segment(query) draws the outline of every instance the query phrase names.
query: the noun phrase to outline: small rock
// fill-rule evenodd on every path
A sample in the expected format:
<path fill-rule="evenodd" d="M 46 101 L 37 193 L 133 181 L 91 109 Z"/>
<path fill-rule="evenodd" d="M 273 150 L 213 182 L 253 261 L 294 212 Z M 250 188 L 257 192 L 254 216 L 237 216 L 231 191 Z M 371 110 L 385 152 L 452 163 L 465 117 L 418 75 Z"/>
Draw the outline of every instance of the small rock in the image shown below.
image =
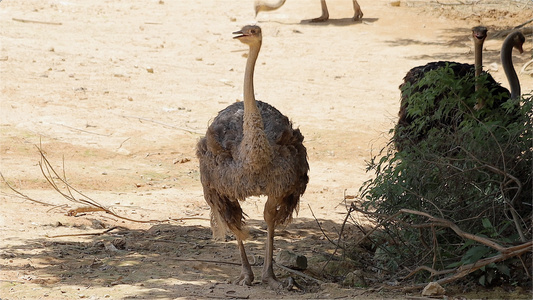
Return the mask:
<path fill-rule="evenodd" d="M 108 242 L 104 243 L 105 249 L 110 252 L 116 252 L 120 251 L 112 244 L 113 243 Z"/>
<path fill-rule="evenodd" d="M 430 282 L 423 290 L 421 294 L 423 296 L 438 296 L 443 295 L 445 294 L 445 290 L 441 285 L 436 282 Z"/>
<path fill-rule="evenodd" d="M 360 270 L 356 270 L 347 274 L 345 278 L 342 283 L 343 286 L 352 287 L 363 287 L 367 285 L 362 271 Z"/>
<path fill-rule="evenodd" d="M 125 250 L 126 248 L 127 243 L 125 239 L 119 238 L 117 238 L 113 240 L 112 243 L 116 248 L 121 250 Z"/>
<path fill-rule="evenodd" d="M 277 254 L 276 259 L 276 263 L 292 269 L 299 270 L 303 270 L 307 269 L 307 258 L 303 255 L 297 254 L 288 250 L 282 250 Z"/>
<path fill-rule="evenodd" d="M 146 71 L 149 73 L 154 73 L 154 69 L 152 67 L 148 67 L 147 69 L 146 67 Z"/>
<path fill-rule="evenodd" d="M 92 223 L 91 227 L 95 229 L 105 229 L 107 227 L 105 223 L 101 221 L 96 219 L 92 219 L 91 222 Z"/>
<path fill-rule="evenodd" d="M 398 7 L 401 6 L 401 1 L 393 1 L 389 3 L 391 4 L 390 5 L 394 7 Z"/>

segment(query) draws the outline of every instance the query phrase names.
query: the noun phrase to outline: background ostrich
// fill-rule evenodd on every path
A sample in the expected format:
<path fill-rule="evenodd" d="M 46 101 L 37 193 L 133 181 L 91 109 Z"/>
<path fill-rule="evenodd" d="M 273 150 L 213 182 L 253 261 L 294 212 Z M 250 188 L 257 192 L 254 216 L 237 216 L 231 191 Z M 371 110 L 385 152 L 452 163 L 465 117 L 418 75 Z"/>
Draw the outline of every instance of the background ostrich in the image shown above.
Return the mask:
<path fill-rule="evenodd" d="M 256 16 L 261 11 L 269 11 L 277 9 L 283 5 L 287 0 L 279 0 L 277 3 L 269 4 L 262 0 L 255 0 L 255 8 Z M 311 19 L 311 22 L 323 22 L 329 20 L 329 14 L 325 0 L 320 0 L 321 2 L 322 15 L 317 18 Z M 355 22 L 363 18 L 363 13 L 357 1 L 358 0 L 352 0 L 353 4 L 354 12 L 354 17 L 352 18 Z"/>
<path fill-rule="evenodd" d="M 414 134 L 407 129 L 416 117 L 408 113 L 409 107 L 409 97 L 416 93 L 424 92 L 424 86 L 415 87 L 411 89 L 409 87 L 415 85 L 430 71 L 442 68 L 449 67 L 452 71 L 457 79 L 464 78 L 471 78 L 474 83 L 481 73 L 486 74 L 486 80 L 485 84 L 495 97 L 496 101 L 492 103 L 492 107 L 496 107 L 507 101 L 510 98 L 516 98 L 520 96 L 520 86 L 517 74 L 512 63 L 512 49 L 517 48 L 521 54 L 523 51 L 522 46 L 525 40 L 523 34 L 517 31 L 510 33 L 502 44 L 501 55 L 502 66 L 505 72 L 511 88 L 511 92 L 495 81 L 491 75 L 482 71 L 482 50 L 484 41 L 487 35 L 487 30 L 484 26 L 473 27 L 472 32 L 474 43 L 475 61 L 475 65 L 444 61 L 431 62 L 423 66 L 416 67 L 410 70 L 406 75 L 403 83 L 399 86 L 402 91 L 399 115 L 399 119 L 394 132 L 393 140 L 397 149 L 401 151 L 405 145 L 414 144 L 424 138 L 424 131 L 431 128 L 423 128 L 418 134 Z M 479 99 L 475 109 L 484 107 L 483 99 Z M 441 120 L 444 126 L 452 126 L 456 124 L 449 124 L 450 120 Z M 479 89 L 479 83 L 476 82 L 475 89 Z M 439 96 L 437 96 L 435 101 L 439 101 Z M 474 93 L 474 88 L 469 93 Z M 435 102 L 435 107 L 439 104 Z"/>
<path fill-rule="evenodd" d="M 224 235 L 227 228 L 236 235 L 243 270 L 235 283 L 242 285 L 251 285 L 254 275 L 244 249 L 243 241 L 247 236 L 244 221 L 244 216 L 239 202 L 250 196 L 267 195 L 267 199 L 264 210 L 264 219 L 267 224 L 267 237 L 264 263 L 261 280 L 276 289 L 281 286 L 274 275 L 272 263 L 274 230 L 276 226 L 291 221 L 293 213 L 298 207 L 300 197 L 305 191 L 308 181 L 308 166 L 306 149 L 302 143 L 304 138 L 298 129 L 293 129 L 291 122 L 274 107 L 266 103 L 254 99 L 253 72 L 262 42 L 261 28 L 257 26 L 244 26 L 234 37 L 249 46 L 249 54 L 246 65 L 244 81 L 244 101 L 235 103 L 220 111 L 207 130 L 205 137 L 200 140 L 197 146 L 197 155 L 199 159 L 201 178 L 205 199 L 211 208 L 211 224 L 214 235 L 219 237 Z"/>

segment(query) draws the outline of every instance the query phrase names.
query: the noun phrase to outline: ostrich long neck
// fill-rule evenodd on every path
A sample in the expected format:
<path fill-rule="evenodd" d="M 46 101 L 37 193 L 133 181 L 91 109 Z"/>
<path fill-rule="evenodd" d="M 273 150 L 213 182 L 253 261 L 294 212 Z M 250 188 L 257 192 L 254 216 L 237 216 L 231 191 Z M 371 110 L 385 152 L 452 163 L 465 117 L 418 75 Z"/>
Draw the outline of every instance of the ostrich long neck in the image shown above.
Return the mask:
<path fill-rule="evenodd" d="M 474 54 L 475 56 L 475 77 L 477 78 L 481 75 L 482 69 L 482 55 L 484 39 L 480 40 L 479 40 L 475 37 L 474 36 L 475 42 Z"/>
<path fill-rule="evenodd" d="M 513 65 L 512 60 L 513 38 L 511 33 L 505 40 L 502 46 L 501 53 L 501 62 L 511 89 L 511 98 L 513 99 L 521 96 L 521 89 L 518 77 Z"/>
<path fill-rule="evenodd" d="M 253 76 L 256 62 L 259 52 L 261 43 L 254 45 L 250 45 L 249 54 L 246 65 L 244 83 L 244 103 L 243 138 L 240 147 L 240 156 L 239 158 L 243 165 L 243 167 L 249 171 L 260 170 L 272 160 L 272 150 L 268 140 L 264 131 L 263 121 L 254 96 Z"/>
<path fill-rule="evenodd" d="M 246 64 L 244 79 L 244 86 L 243 95 L 244 99 L 245 115 L 248 115 L 248 113 L 259 114 L 259 111 L 256 103 L 254 91 L 254 84 L 253 80 L 256 61 L 257 60 L 261 44 L 257 45 L 250 45 L 249 53 Z"/>
<path fill-rule="evenodd" d="M 256 16 L 259 11 L 270 11 L 275 10 L 281 7 L 286 1 L 287 0 L 280 0 L 276 3 L 270 4 L 263 3 L 262 1 L 256 1 Z"/>
<path fill-rule="evenodd" d="M 478 83 L 482 70 L 482 58 L 483 46 L 485 39 L 485 38 L 481 39 L 477 38 L 474 34 L 473 39 L 474 37 L 474 44 L 475 65 L 474 63 L 475 69 L 475 75 L 476 81 L 475 90 L 478 91 L 480 87 L 480 84 Z M 483 100 L 479 99 L 479 103 L 482 107 L 484 105 Z"/>

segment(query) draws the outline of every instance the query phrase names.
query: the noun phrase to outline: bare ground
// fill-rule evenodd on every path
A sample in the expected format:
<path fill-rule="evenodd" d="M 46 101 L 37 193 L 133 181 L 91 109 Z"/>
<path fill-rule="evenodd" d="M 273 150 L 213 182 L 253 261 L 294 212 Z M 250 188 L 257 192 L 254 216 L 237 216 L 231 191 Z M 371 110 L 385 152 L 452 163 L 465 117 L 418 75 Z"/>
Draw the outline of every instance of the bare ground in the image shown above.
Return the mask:
<path fill-rule="evenodd" d="M 362 23 L 351 23 L 351 0 L 328 0 L 331 20 L 319 25 L 300 20 L 319 16 L 319 1 L 289 1 L 279 10 L 254 17 L 251 1 L 1 1 L 0 6 L 1 69 L 0 138 L 1 172 L 8 182 L 27 195 L 55 206 L 46 206 L 16 196 L 4 183 L 0 189 L 0 299 L 79 299 L 310 298 L 404 298 L 403 294 L 364 288 L 345 288 L 336 283 L 351 269 L 340 266 L 324 271 L 323 267 L 334 246 L 328 242 L 315 220 L 333 238 L 345 218 L 344 195 L 356 195 L 359 187 L 371 175 L 365 173 L 365 161 L 388 141 L 388 130 L 395 122 L 399 101 L 398 85 L 409 68 L 436 60 L 473 61 L 470 27 L 482 24 L 490 28 L 483 62 L 497 80 L 508 86 L 498 60 L 501 39 L 490 37 L 533 18 L 532 1 L 481 1 L 468 5 L 447 5 L 456 2 L 402 1 L 400 6 L 392 6 L 389 1 L 359 1 L 365 14 Z M 305 289 L 275 292 L 258 283 L 251 287 L 235 286 L 229 282 L 239 274 L 238 257 L 234 242 L 212 242 L 208 219 L 209 209 L 203 199 L 194 145 L 218 111 L 241 98 L 245 46 L 232 39 L 231 32 L 256 21 L 263 29 L 264 40 L 255 75 L 257 97 L 272 104 L 289 116 L 305 135 L 311 169 L 311 179 L 295 222 L 278 230 L 276 249 L 288 249 L 307 256 L 311 265 L 305 274 L 326 282 L 322 284 L 275 268 L 280 279 L 292 275 Z M 54 168 L 65 173 L 71 185 L 122 216 L 139 220 L 161 220 L 166 222 L 133 223 L 98 211 L 69 216 L 66 212 L 81 205 L 64 200 L 44 178 L 39 167 L 40 157 L 36 145 L 40 145 Z M 243 204 L 253 236 L 247 244 L 248 254 L 259 262 L 254 271 L 259 279 L 265 229 L 262 217 L 263 198 L 250 198 Z M 517 69 L 531 59 L 532 43 L 528 35 L 524 55 L 514 57 Z M 494 297 L 494 291 L 455 291 L 449 296 Z M 530 93 L 533 83 L 531 75 L 519 74 L 523 92 Z M 77 234 L 101 233 L 110 228 L 104 235 L 71 236 Z"/>

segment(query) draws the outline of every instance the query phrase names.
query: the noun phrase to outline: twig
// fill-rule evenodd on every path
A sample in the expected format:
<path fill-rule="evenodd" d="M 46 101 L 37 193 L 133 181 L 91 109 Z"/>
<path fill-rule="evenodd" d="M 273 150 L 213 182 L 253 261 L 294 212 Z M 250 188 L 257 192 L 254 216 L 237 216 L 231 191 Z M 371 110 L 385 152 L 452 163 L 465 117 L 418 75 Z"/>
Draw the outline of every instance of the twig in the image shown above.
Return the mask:
<path fill-rule="evenodd" d="M 12 18 L 13 22 L 14 21 L 25 23 L 34 23 L 38 24 L 55 25 L 62 25 L 62 23 L 58 22 L 52 22 L 42 21 L 30 20 L 26 19 Z"/>
<path fill-rule="evenodd" d="M 41 204 L 47 206 L 56 206 L 56 205 L 33 199 L 26 195 L 18 191 L 8 183 L 8 182 L 4 177 L 2 173 L 0 171 L 0 175 L 5 184 L 7 185 L 9 189 L 10 189 L 18 195 L 24 199 Z"/>
<path fill-rule="evenodd" d="M 166 221 L 156 220 L 139 220 L 133 219 L 118 215 L 111 210 L 100 204 L 96 201 L 76 189 L 67 181 L 66 176 L 64 164 L 64 159 L 63 162 L 63 178 L 56 172 L 47 159 L 41 147 L 37 147 L 38 150 L 41 156 L 41 160 L 39 164 L 42 174 L 52 187 L 62 196 L 66 199 L 73 202 L 79 203 L 93 207 L 96 207 L 109 214 L 121 219 L 139 223 L 160 223 Z M 60 182 L 66 186 L 68 194 L 62 192 L 53 178 L 56 177 Z M 76 198 L 73 193 L 74 192 L 83 197 L 84 198 Z"/>
<path fill-rule="evenodd" d="M 531 61 L 526 62 L 521 69 L 520 73 L 531 75 L 533 75 L 533 71 L 526 71 L 527 68 L 532 64 L 533 64 L 533 60 L 529 60 Z"/>
<path fill-rule="evenodd" d="M 204 133 L 196 130 L 180 127 L 168 124 L 154 120 L 141 117 L 134 116 L 120 115 L 119 114 L 120 117 L 127 118 L 132 118 L 137 119 L 140 121 L 144 121 L 149 122 L 167 127 L 184 131 L 191 133 L 198 134 L 202 134 Z"/>
<path fill-rule="evenodd" d="M 436 218 L 426 213 L 407 209 L 403 209 L 399 212 L 418 215 L 426 217 L 434 224 L 440 226 L 448 227 L 454 231 L 458 235 L 463 238 L 472 240 L 497 250 L 500 254 L 495 256 L 479 260 L 473 263 L 462 266 L 456 269 L 445 270 L 436 272 L 442 272 L 449 273 L 456 272 L 455 274 L 445 278 L 436 281 L 437 283 L 442 284 L 449 283 L 465 276 L 489 264 L 505 260 L 515 256 L 519 256 L 525 253 L 533 250 L 533 240 L 520 245 L 506 248 L 491 240 L 462 231 L 457 225 L 447 220 L 439 218 Z M 417 289 L 425 286 L 425 284 L 419 284 L 407 288 L 403 288 L 403 290 L 408 290 Z M 419 267 L 413 272 L 425 269 L 426 270 L 434 270 L 430 268 Z M 406 278 L 412 275 L 413 274 L 409 274 Z"/>
<path fill-rule="evenodd" d="M 495 242 L 489 239 L 465 232 L 452 222 L 445 219 L 435 217 L 429 214 L 423 212 L 407 209 L 401 209 L 399 212 L 387 218 L 378 224 L 359 241 L 361 241 L 368 236 L 384 223 L 398 217 L 398 215 L 404 213 L 422 216 L 428 218 L 431 223 L 426 225 L 447 227 L 453 230 L 459 236 L 465 239 L 469 239 L 494 249 L 501 253 L 500 254 L 487 258 L 482 259 L 470 264 L 464 265 L 454 269 L 448 269 L 439 271 L 427 266 L 421 266 L 410 272 L 404 279 L 411 277 L 414 274 L 422 270 L 429 271 L 432 276 L 456 273 L 436 281 L 437 283 L 442 284 L 450 283 L 471 273 L 489 264 L 506 260 L 510 258 L 524 254 L 533 250 L 533 240 L 516 246 L 506 248 Z M 415 290 L 423 287 L 427 284 L 424 283 L 402 288 L 403 291 Z M 374 214 L 376 213 L 367 212 L 357 209 L 352 202 L 355 211 L 359 211 L 366 214 Z M 388 289 L 398 289 L 398 287 L 384 287 Z M 410 225 L 418 228 L 420 224 L 415 225 Z M 525 268 L 528 275 L 527 268 Z"/>
<path fill-rule="evenodd" d="M 310 276 L 304 273 L 287 267 L 276 263 L 274 262 L 276 266 L 289 272 L 297 275 L 302 277 L 316 282 L 320 284 L 324 283 L 324 282 L 316 278 Z"/>
<path fill-rule="evenodd" d="M 435 276 L 448 274 L 453 272 L 457 270 L 453 269 L 451 269 L 438 271 L 430 267 L 426 266 L 420 266 L 416 268 L 416 269 L 412 271 L 401 280 L 405 280 L 412 276 L 418 272 L 424 270 L 430 272 L 431 274 L 430 278 Z"/>
<path fill-rule="evenodd" d="M 452 282 L 469 274 L 489 264 L 498 262 L 506 260 L 512 257 L 519 256 L 525 253 L 533 251 L 533 241 L 513 247 L 505 248 L 506 252 L 495 256 L 479 260 L 473 263 L 459 267 L 454 275 L 435 281 L 441 285 L 446 284 Z M 407 287 L 401 289 L 404 291 L 415 290 L 423 287 L 427 285 L 427 283 L 423 283 Z"/>
<path fill-rule="evenodd" d="M 176 221 L 195 220 L 211 221 L 210 220 L 210 218 L 200 217 L 184 217 L 182 218 L 169 218 L 169 220 Z"/>
<path fill-rule="evenodd" d="M 118 149 L 122 148 L 123 144 L 132 138 L 130 137 L 128 137 L 128 138 L 124 140 L 124 141 L 120 143 L 119 147 L 116 149 Z"/>
<path fill-rule="evenodd" d="M 508 205 L 512 216 L 515 227 L 519 235 L 522 242 L 526 242 L 527 240 L 523 231 L 520 224 L 520 219 L 521 219 L 519 215 L 516 211 L 514 207 L 514 203 L 520 194 L 522 190 L 522 184 L 519 179 L 505 171 L 505 164 L 504 166 L 504 170 L 500 170 L 499 168 L 495 167 L 483 162 L 469 152 L 463 149 L 465 153 L 482 166 L 490 170 L 495 173 L 499 174 L 505 177 L 510 178 L 510 181 L 514 181 L 517 186 L 517 190 L 514 195 L 513 199 L 507 199 L 503 190 L 503 183 L 501 184 L 502 194 L 503 198 Z M 503 158 L 503 151 L 500 146 L 501 153 Z"/>
<path fill-rule="evenodd" d="M 513 28 L 515 29 L 519 29 L 523 27 L 528 24 L 533 22 L 533 18 Z"/>
<path fill-rule="evenodd" d="M 62 126 L 70 129 L 73 130 L 85 133 L 87 133 L 101 136 L 110 137 L 111 135 L 106 134 L 102 134 L 85 130 L 80 129 L 66 125 L 58 123 L 53 123 L 56 125 Z"/>
<path fill-rule="evenodd" d="M 361 238 L 356 242 L 356 246 L 357 245 L 362 241 L 367 238 L 380 227 L 387 222 L 395 218 L 400 214 L 402 213 L 398 212 L 393 215 L 388 217 L 375 226 Z M 355 205 L 355 203 L 352 203 L 351 206 L 353 209 L 355 211 L 367 214 L 369 214 L 369 212 L 366 212 L 357 208 Z"/>
<path fill-rule="evenodd" d="M 98 236 L 103 235 L 113 230 L 118 229 L 126 229 L 126 228 L 119 226 L 115 226 L 113 227 L 108 229 L 102 232 L 94 233 L 73 234 L 69 234 L 50 236 L 46 235 L 46 237 L 51 238 L 66 237 L 85 236 Z"/>
<path fill-rule="evenodd" d="M 338 247 L 338 243 L 335 242 L 330 239 L 323 229 L 321 225 L 318 220 L 314 214 L 314 213 L 310 205 L 308 203 L 308 206 L 313 217 L 318 226 L 322 233 L 330 243 L 331 243 L 337 247 Z"/>
<path fill-rule="evenodd" d="M 444 227 L 448 227 L 454 231 L 458 235 L 463 238 L 472 240 L 487 246 L 496 250 L 499 252 L 503 253 L 508 249 L 491 240 L 472 234 L 462 231 L 458 226 L 451 222 L 447 220 L 439 218 L 434 217 L 426 213 L 418 211 L 407 209 L 401 209 L 400 212 L 405 213 L 418 215 L 426 217 L 436 225 L 439 225 Z"/>
<path fill-rule="evenodd" d="M 199 262 L 210 263 L 219 264 L 234 265 L 241 266 L 241 263 L 231 262 L 215 260 L 194 259 L 186 259 L 171 257 L 166 257 L 165 260 L 179 261 L 184 262 Z"/>

